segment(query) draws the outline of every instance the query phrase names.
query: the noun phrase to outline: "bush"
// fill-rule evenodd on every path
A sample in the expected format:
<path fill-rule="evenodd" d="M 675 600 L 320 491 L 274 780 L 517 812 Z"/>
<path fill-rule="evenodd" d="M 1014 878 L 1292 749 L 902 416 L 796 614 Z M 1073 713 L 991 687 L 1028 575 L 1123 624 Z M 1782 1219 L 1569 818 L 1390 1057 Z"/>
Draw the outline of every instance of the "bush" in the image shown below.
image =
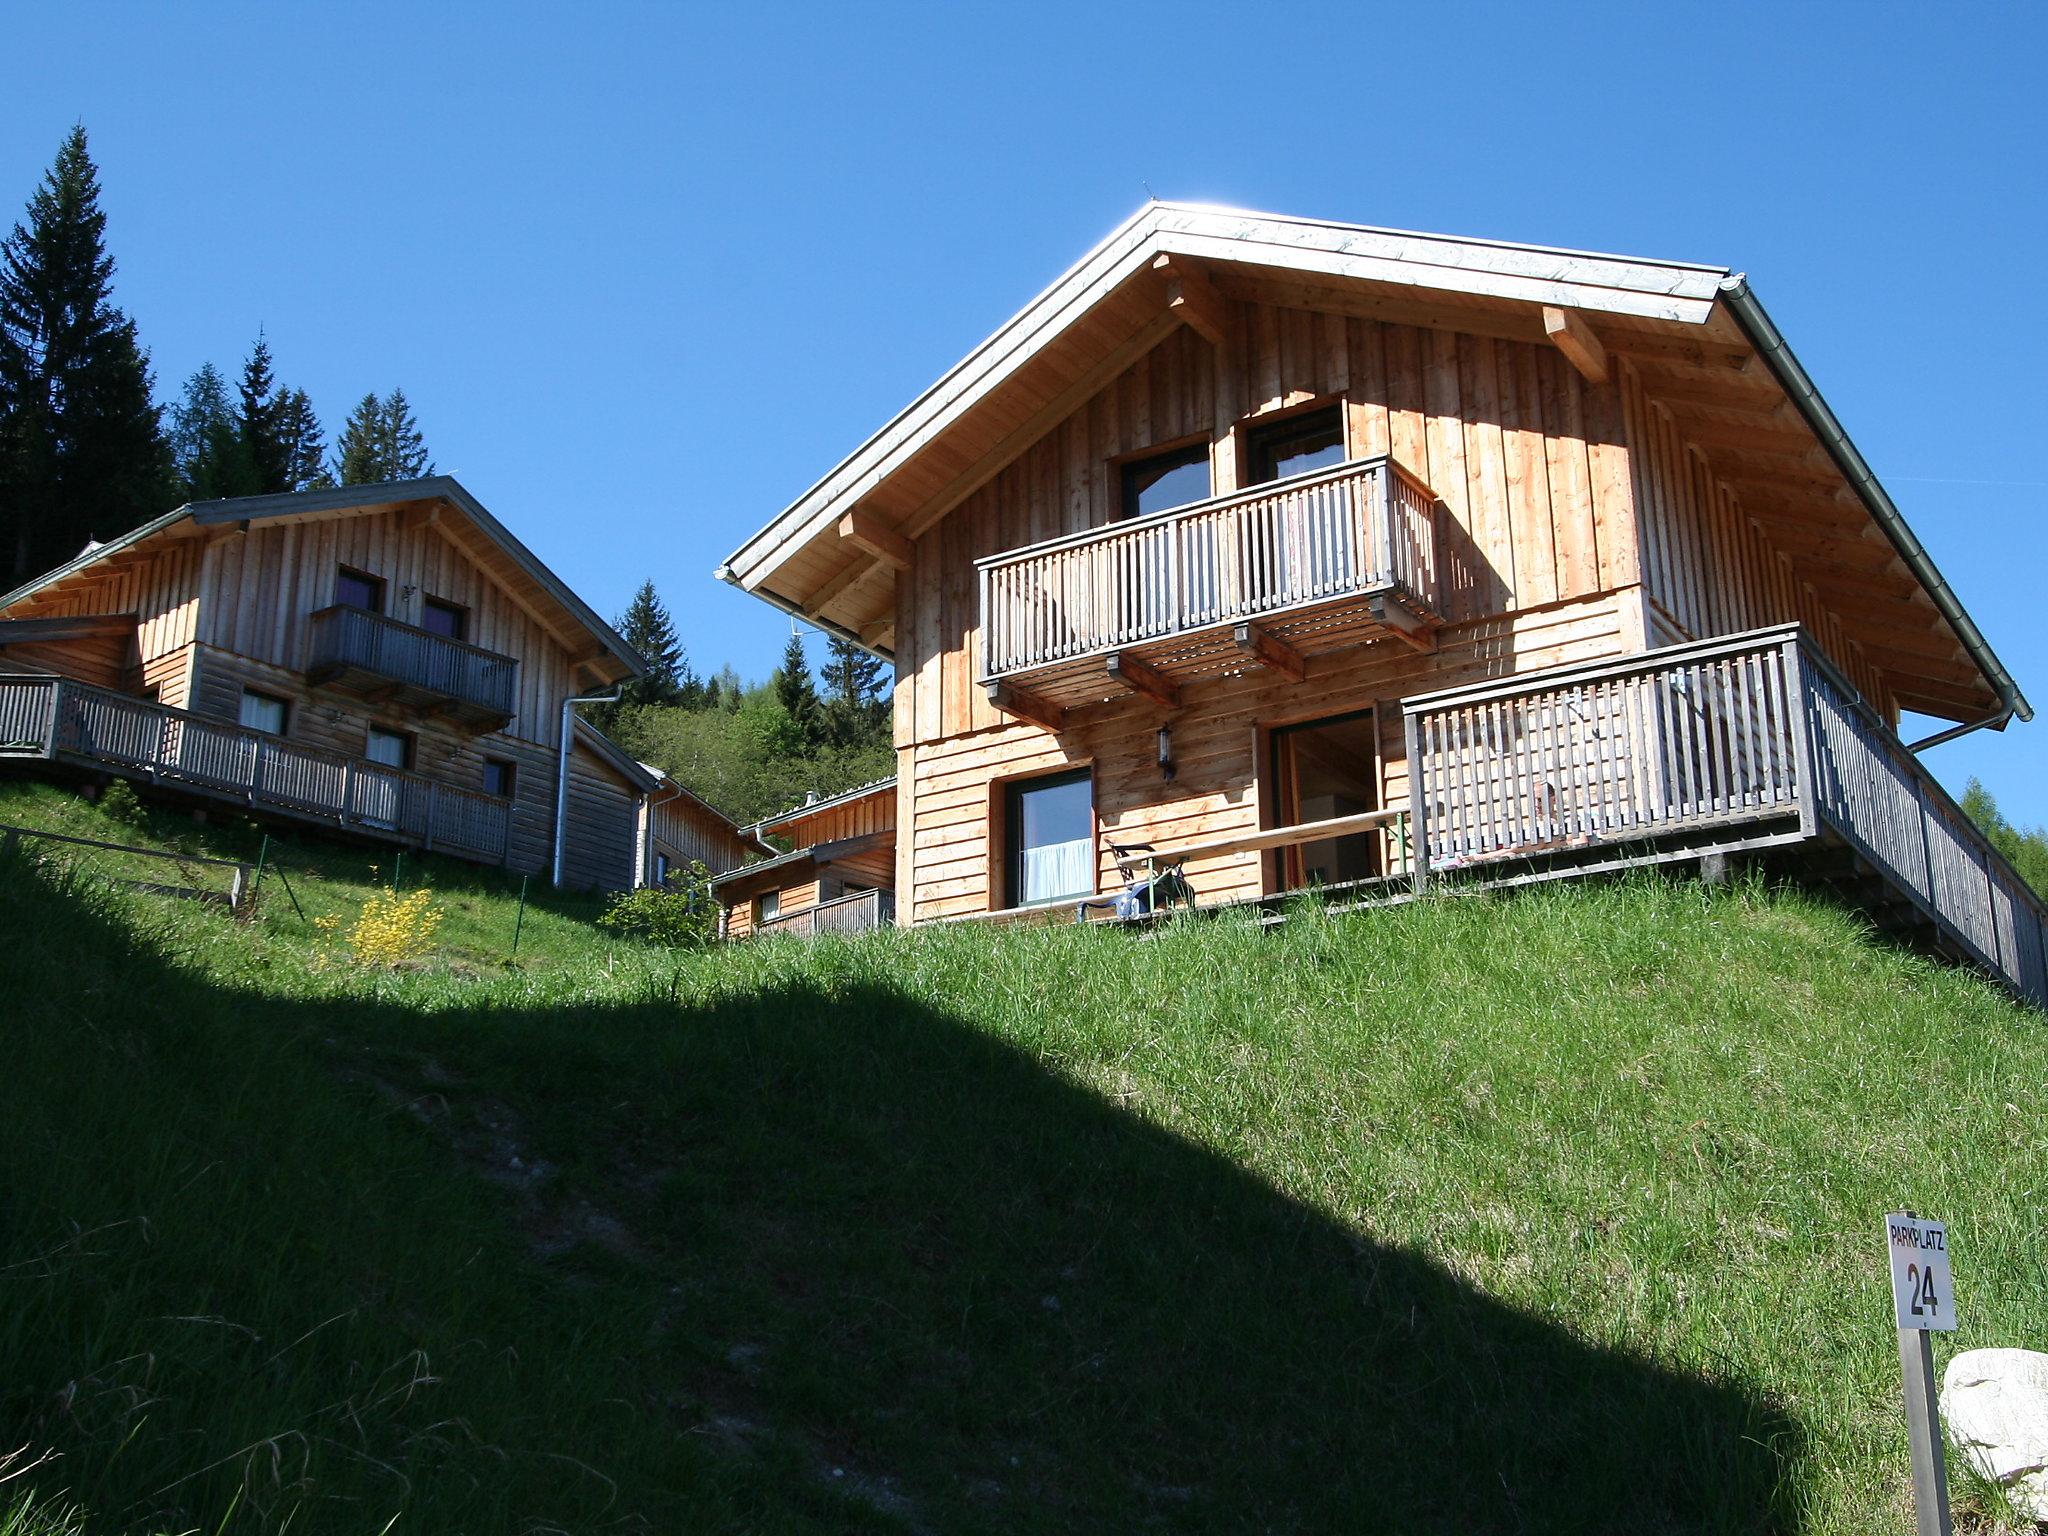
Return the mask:
<path fill-rule="evenodd" d="M 97 801 L 97 807 L 101 815 L 112 821 L 129 826 L 139 826 L 144 820 L 145 812 L 140 799 L 126 780 L 115 779 L 102 790 Z"/>
<path fill-rule="evenodd" d="M 422 958 L 431 951 L 433 939 L 446 914 L 433 904 L 429 890 L 420 888 L 402 897 L 395 892 L 373 894 L 363 904 L 357 918 L 343 939 L 356 964 L 366 967 L 393 967 Z M 338 918 L 315 919 L 315 926 L 330 932 L 339 927 Z"/>
<path fill-rule="evenodd" d="M 717 907 L 709 892 L 709 872 L 702 863 L 693 863 L 686 873 L 672 875 L 669 884 L 617 893 L 598 925 L 621 936 L 634 937 L 669 948 L 693 949 L 706 947 L 717 937 Z"/>

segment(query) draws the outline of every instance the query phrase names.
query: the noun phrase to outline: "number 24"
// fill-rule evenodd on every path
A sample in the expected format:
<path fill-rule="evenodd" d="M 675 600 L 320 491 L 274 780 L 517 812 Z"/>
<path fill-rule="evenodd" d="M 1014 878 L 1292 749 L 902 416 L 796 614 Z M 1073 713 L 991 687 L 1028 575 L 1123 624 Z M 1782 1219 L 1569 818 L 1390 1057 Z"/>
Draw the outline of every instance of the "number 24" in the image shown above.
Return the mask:
<path fill-rule="evenodd" d="M 1933 1271 L 1931 1267 L 1923 1269 L 1915 1263 L 1908 1263 L 1906 1274 L 1911 1301 L 1908 1309 L 1913 1316 L 1934 1315 L 1938 1313 L 1938 1302 L 1935 1290 Z"/>

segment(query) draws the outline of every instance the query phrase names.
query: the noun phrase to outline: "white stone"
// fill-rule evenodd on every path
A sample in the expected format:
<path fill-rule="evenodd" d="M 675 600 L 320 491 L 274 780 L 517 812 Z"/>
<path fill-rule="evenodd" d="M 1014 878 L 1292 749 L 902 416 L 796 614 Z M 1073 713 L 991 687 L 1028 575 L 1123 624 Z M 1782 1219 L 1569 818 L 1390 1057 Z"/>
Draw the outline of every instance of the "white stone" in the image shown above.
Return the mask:
<path fill-rule="evenodd" d="M 2048 1521 L 2048 1354 L 2018 1349 L 1981 1349 L 1956 1354 L 1943 1373 L 1940 1406 L 1947 1439 L 1985 1475 L 2006 1487 L 2016 1510 L 2036 1520 Z"/>

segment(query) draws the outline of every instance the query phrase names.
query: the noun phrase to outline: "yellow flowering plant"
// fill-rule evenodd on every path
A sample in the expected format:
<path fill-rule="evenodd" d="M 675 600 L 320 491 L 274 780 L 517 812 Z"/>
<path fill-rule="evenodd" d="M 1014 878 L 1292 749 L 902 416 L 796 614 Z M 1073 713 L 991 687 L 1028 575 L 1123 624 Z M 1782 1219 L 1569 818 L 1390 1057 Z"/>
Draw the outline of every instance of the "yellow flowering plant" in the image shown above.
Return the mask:
<path fill-rule="evenodd" d="M 431 893 L 423 887 L 403 896 L 382 891 L 366 899 L 359 915 L 345 935 L 345 942 L 357 964 L 368 967 L 392 967 L 426 955 L 446 914 L 432 902 Z"/>

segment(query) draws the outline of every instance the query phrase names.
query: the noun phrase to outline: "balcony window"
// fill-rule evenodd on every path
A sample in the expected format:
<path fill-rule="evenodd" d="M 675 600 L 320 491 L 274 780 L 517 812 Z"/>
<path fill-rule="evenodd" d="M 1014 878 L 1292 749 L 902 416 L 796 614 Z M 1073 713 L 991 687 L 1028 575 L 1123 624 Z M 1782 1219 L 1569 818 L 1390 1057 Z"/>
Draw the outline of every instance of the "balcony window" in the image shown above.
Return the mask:
<path fill-rule="evenodd" d="M 508 759 L 486 758 L 483 762 L 481 787 L 485 793 L 504 798 L 510 798 L 514 792 L 515 774 L 515 764 Z"/>
<path fill-rule="evenodd" d="M 432 597 L 423 597 L 419 627 L 439 636 L 458 641 L 466 641 L 467 610 L 461 606 Z"/>
<path fill-rule="evenodd" d="M 1246 435 L 1246 485 L 1257 485 L 1337 465 L 1345 460 L 1344 428 L 1341 407 L 1333 406 L 1285 418 L 1271 425 L 1250 429 Z"/>
<path fill-rule="evenodd" d="M 285 735 L 289 705 L 285 699 L 245 688 L 241 696 L 239 714 L 240 723 L 245 727 L 276 736 Z"/>
<path fill-rule="evenodd" d="M 770 891 L 758 896 L 754 903 L 754 918 L 757 925 L 771 921 L 779 915 L 780 895 L 779 891 Z"/>
<path fill-rule="evenodd" d="M 1202 442 L 1123 463 L 1121 474 L 1121 492 L 1117 515 L 1120 519 L 1143 515 L 1207 499 L 1212 493 L 1209 444 Z"/>
<path fill-rule="evenodd" d="M 384 583 L 381 579 L 343 566 L 337 571 L 334 599 L 336 605 L 380 615 L 384 610 Z"/>
<path fill-rule="evenodd" d="M 1272 764 L 1278 826 L 1293 826 L 1364 813 L 1377 809 L 1378 753 L 1374 713 L 1370 710 L 1286 727 L 1272 732 Z M 1367 879 L 1379 873 L 1379 833 L 1367 832 L 1309 842 L 1281 850 L 1282 889 L 1297 889 Z"/>
<path fill-rule="evenodd" d="M 1005 829 L 1008 852 L 1008 906 L 1022 907 L 1093 895 L 1096 883 L 1091 772 L 1086 769 L 1012 784 L 1006 791 Z"/>
<path fill-rule="evenodd" d="M 385 766 L 403 770 L 411 767 L 414 750 L 414 737 L 408 733 L 371 725 L 367 733 L 365 756 L 371 761 Z"/>

